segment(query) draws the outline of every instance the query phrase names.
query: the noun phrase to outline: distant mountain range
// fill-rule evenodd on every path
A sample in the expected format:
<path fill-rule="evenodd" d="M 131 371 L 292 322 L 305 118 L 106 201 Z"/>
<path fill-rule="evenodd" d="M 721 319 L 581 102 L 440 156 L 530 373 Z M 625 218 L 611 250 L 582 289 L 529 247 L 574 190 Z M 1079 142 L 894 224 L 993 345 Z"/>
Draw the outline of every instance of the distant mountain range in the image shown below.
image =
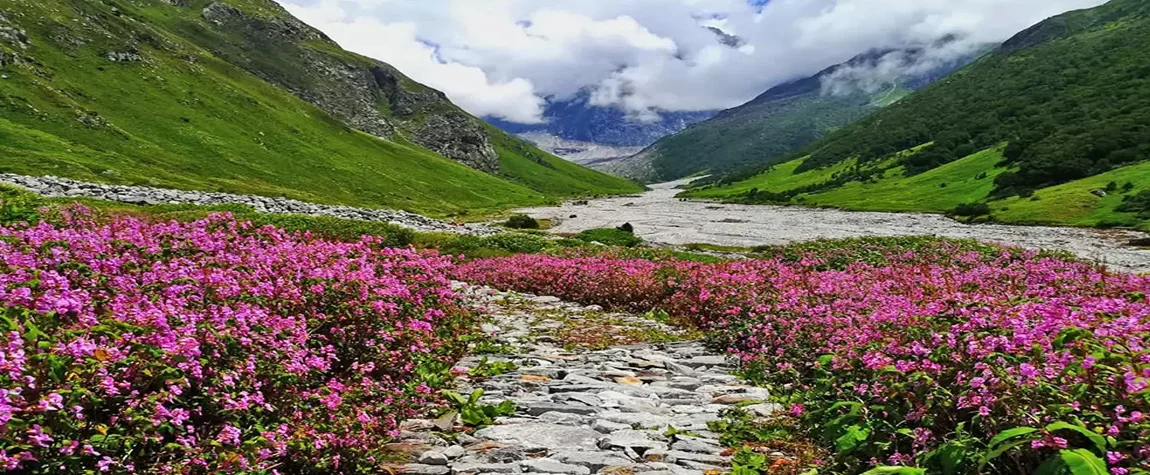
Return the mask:
<path fill-rule="evenodd" d="M 1021 32 L 974 63 L 857 122 L 834 131 L 805 147 L 764 155 L 759 165 L 705 179 L 686 196 L 725 199 L 751 203 L 795 203 L 865 210 L 948 212 L 960 216 L 1005 222 L 1091 226 L 1131 226 L 1150 230 L 1150 69 L 1150 3 L 1143 0 L 1113 0 L 1105 5 L 1055 16 Z M 692 145 L 689 138 L 725 119 L 738 126 L 728 112 L 653 146 L 659 159 L 681 156 Z M 737 145 L 754 141 L 754 136 L 726 138 Z"/>
<path fill-rule="evenodd" d="M 630 155 L 663 137 L 682 130 L 690 125 L 714 116 L 717 111 L 686 112 L 653 111 L 652 117 L 637 117 L 616 106 L 601 106 L 592 103 L 592 92 L 586 88 L 570 98 L 549 100 L 543 114 L 543 122 L 536 124 L 524 124 L 488 117 L 488 121 L 505 131 L 530 141 L 550 152 L 581 163 L 592 156 L 597 159 Z"/>
<path fill-rule="evenodd" d="M 637 155 L 595 163 L 595 168 L 642 181 L 650 182 L 671 180 L 701 173 L 719 174 L 767 161 L 810 143 L 835 129 L 852 123 L 869 115 L 967 64 L 992 47 L 988 46 L 957 54 L 949 53 L 947 59 L 939 59 L 937 52 L 946 48 L 955 39 L 945 38 L 933 45 L 869 51 L 811 76 L 776 86 L 746 104 L 721 112 L 714 117 L 660 140 Z"/>

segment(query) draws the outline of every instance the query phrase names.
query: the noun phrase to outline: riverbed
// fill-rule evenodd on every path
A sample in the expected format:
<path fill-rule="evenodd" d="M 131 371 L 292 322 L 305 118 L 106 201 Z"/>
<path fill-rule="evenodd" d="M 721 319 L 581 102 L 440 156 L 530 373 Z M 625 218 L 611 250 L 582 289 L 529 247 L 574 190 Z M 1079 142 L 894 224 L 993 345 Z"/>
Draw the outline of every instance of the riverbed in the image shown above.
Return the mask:
<path fill-rule="evenodd" d="M 530 216 L 554 220 L 557 224 L 550 230 L 557 233 L 575 233 L 588 229 L 617 226 L 631 222 L 637 235 L 652 243 L 678 245 L 701 243 L 729 246 L 775 245 L 826 238 L 929 235 L 953 238 L 969 238 L 1033 249 L 1056 249 L 1069 251 L 1080 257 L 1107 264 L 1111 268 L 1150 273 L 1150 251 L 1127 245 L 1131 239 L 1147 237 L 1144 233 L 1122 230 L 1103 230 L 1080 228 L 989 224 L 967 225 L 941 215 L 917 213 L 858 212 L 815 208 L 727 204 L 674 198 L 684 181 L 651 185 L 651 190 L 641 195 L 591 200 L 585 204 L 571 201 L 560 206 L 533 208 L 520 210 Z"/>

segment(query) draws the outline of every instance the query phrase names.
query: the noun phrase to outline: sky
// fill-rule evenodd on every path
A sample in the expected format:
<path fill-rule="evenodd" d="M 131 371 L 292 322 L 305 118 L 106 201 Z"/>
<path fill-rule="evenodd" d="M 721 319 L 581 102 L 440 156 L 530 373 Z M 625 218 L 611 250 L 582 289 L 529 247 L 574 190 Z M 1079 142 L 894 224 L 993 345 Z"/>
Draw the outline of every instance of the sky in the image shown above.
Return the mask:
<path fill-rule="evenodd" d="M 277 0 L 295 16 L 326 33 L 344 48 L 391 64 L 412 78 L 446 93 L 452 101 L 472 113 L 525 123 L 538 123 L 548 98 L 562 100 L 587 90 L 594 105 L 620 107 L 639 119 L 663 111 L 715 110 L 738 106 L 777 84 L 812 74 L 871 49 L 929 45 L 947 34 L 959 39 L 924 56 L 933 60 L 964 54 L 990 42 L 1000 42 L 1043 19 L 1070 10 L 1101 5 L 1105 0 L 748 0 Z M 708 26 L 739 38 L 739 42 L 724 41 Z M 889 63 L 874 74 L 892 75 Z M 851 71 L 865 82 L 869 72 Z"/>

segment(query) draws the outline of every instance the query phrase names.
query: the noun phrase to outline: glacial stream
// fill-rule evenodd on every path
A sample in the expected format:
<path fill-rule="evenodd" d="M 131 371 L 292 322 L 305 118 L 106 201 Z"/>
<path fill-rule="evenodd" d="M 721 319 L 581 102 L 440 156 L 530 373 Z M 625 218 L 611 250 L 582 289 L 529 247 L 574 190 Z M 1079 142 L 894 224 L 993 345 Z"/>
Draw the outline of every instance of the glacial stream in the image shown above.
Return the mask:
<path fill-rule="evenodd" d="M 952 238 L 969 238 L 1035 249 L 1057 249 L 1069 251 L 1081 257 L 1104 263 L 1115 269 L 1150 273 L 1150 251 L 1128 245 L 1130 240 L 1147 236 L 1143 233 L 1121 230 L 1102 230 L 1079 228 L 989 224 L 967 225 L 941 215 L 913 213 L 858 212 L 813 208 L 725 204 L 701 201 L 686 201 L 675 198 L 682 181 L 654 185 L 643 195 L 592 200 L 586 204 L 566 203 L 561 206 L 524 209 L 520 211 L 534 217 L 554 220 L 557 224 L 551 231 L 559 233 L 575 233 L 587 229 L 616 226 L 629 222 L 634 226 L 636 234 L 653 243 L 677 245 L 700 243 L 734 246 L 774 245 L 825 238 L 930 235 Z"/>

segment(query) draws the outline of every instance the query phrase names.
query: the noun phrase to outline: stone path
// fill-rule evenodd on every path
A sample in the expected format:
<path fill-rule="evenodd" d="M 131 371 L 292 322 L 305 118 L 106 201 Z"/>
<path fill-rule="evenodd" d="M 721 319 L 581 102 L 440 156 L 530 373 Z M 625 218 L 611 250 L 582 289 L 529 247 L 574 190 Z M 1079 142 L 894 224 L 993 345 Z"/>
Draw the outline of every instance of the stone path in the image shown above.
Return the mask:
<path fill-rule="evenodd" d="M 433 434 L 437 421 L 407 421 L 399 445 L 408 444 L 417 462 L 397 468 L 397 472 L 417 475 L 537 473 L 580 475 L 594 474 L 713 475 L 729 470 L 730 457 L 718 443 L 719 434 L 709 431 L 706 423 L 718 419 L 721 410 L 740 403 L 753 403 L 745 409 L 767 415 L 778 408 L 766 402 L 767 390 L 743 385 L 729 372 L 732 368 L 725 356 L 711 352 L 698 341 L 622 345 L 596 350 L 572 350 L 554 334 L 575 324 L 594 328 L 593 319 L 615 322 L 626 340 L 626 327 L 641 328 L 654 335 L 682 335 L 682 331 L 640 316 L 604 313 L 597 307 L 565 303 L 556 298 L 500 293 L 489 289 L 460 286 L 477 308 L 489 317 L 484 329 L 495 333 L 496 339 L 515 348 L 511 354 L 485 356 L 490 361 L 513 361 L 520 369 L 489 378 L 462 378 L 459 391 L 467 395 L 474 388 L 484 389 L 483 403 L 494 404 L 509 399 L 516 403 L 518 412 L 472 434 L 458 433 L 452 442 Z M 459 363 L 460 369 L 482 364 L 482 357 L 470 357 Z"/>

